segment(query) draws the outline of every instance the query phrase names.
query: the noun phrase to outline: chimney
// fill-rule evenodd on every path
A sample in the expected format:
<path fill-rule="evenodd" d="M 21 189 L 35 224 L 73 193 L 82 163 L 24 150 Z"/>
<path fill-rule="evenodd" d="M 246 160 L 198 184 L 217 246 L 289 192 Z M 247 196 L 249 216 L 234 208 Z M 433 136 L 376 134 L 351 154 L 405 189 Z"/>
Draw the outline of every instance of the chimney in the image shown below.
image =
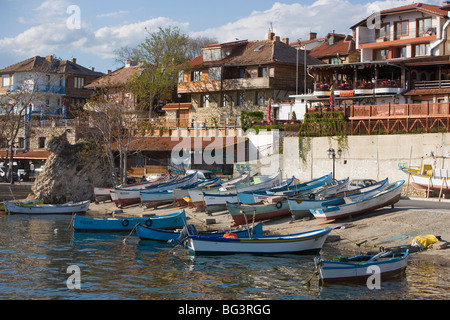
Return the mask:
<path fill-rule="evenodd" d="M 308 38 L 309 40 L 313 40 L 317 38 L 317 33 L 313 32 L 310 32 Z"/>
<path fill-rule="evenodd" d="M 88 69 L 92 71 L 96 70 L 95 69 L 94 67 L 89 67 Z"/>
<path fill-rule="evenodd" d="M 132 61 L 130 60 L 126 60 L 125 63 L 125 67 L 127 68 L 131 67 L 132 63 Z"/>
<path fill-rule="evenodd" d="M 289 45 L 289 38 L 283 38 L 282 41 L 284 43 L 288 45 Z"/>
<path fill-rule="evenodd" d="M 51 63 L 53 59 L 53 56 L 49 55 L 51 56 L 46 56 L 46 58 L 45 59 L 49 62 Z"/>
<path fill-rule="evenodd" d="M 71 62 L 76 64 L 76 60 L 77 62 L 76 58 L 72 57 L 71 60 Z"/>
<path fill-rule="evenodd" d="M 271 30 L 268 34 L 268 40 L 269 40 L 273 41 L 275 36 L 275 32 L 274 34 Z"/>
<path fill-rule="evenodd" d="M 107 72 L 107 74 L 109 74 L 113 71 L 108 69 Z"/>
<path fill-rule="evenodd" d="M 275 36 L 275 40 L 276 42 L 280 42 L 280 37 L 279 36 Z"/>

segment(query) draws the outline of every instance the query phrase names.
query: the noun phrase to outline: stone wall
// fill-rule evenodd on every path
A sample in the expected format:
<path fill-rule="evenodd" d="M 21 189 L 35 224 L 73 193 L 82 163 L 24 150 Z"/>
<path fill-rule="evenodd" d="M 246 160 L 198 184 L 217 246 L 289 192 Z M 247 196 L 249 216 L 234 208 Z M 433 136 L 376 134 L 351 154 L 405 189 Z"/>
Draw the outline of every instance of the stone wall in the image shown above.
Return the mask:
<path fill-rule="evenodd" d="M 431 163 L 435 161 L 431 156 L 431 152 L 437 157 L 435 164 L 437 168 L 450 168 L 450 157 L 444 163 L 440 156 L 450 156 L 450 133 L 439 133 L 435 134 L 357 136 L 349 136 L 347 140 L 348 147 L 343 150 L 342 157 L 335 160 L 335 169 L 336 179 L 342 179 L 348 177 L 352 179 L 363 178 L 369 178 L 380 180 L 387 177 L 391 180 L 407 180 L 407 176 L 399 168 L 399 163 L 414 166 L 419 166 L 423 163 Z M 286 175 L 290 176 L 294 175 L 298 178 L 305 181 L 332 172 L 334 161 L 328 158 L 327 150 L 331 147 L 338 151 L 338 143 L 329 137 L 311 138 L 310 149 L 306 154 L 305 161 L 299 157 L 300 146 L 298 137 L 285 137 L 283 147 L 283 170 Z"/>

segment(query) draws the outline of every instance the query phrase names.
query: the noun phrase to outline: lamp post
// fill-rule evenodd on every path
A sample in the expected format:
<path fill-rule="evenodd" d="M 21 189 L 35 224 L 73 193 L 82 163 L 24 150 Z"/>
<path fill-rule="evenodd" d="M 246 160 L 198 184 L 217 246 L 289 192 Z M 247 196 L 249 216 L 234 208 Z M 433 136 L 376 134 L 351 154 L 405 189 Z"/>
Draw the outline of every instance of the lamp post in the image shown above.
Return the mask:
<path fill-rule="evenodd" d="M 335 162 L 336 158 L 341 158 L 342 152 L 342 151 L 343 150 L 339 149 L 336 154 L 336 152 L 333 148 L 329 148 L 327 151 L 328 157 L 333 160 L 333 182 L 335 179 Z"/>

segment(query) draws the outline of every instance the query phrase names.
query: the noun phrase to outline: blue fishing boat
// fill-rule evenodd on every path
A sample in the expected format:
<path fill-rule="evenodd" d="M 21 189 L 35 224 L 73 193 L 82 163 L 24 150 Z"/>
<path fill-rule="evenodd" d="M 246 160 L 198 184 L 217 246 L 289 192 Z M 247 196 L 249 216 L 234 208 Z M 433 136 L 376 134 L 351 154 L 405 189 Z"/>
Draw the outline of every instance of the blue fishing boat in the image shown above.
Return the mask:
<path fill-rule="evenodd" d="M 260 222 L 254 225 L 255 226 L 250 225 L 247 227 L 243 227 L 227 230 L 229 231 L 221 230 L 197 231 L 193 225 L 189 225 L 181 230 L 171 230 L 154 228 L 139 224 L 136 229 L 137 235 L 141 240 L 147 240 L 165 242 L 169 241 L 173 244 L 178 244 L 183 242 L 184 238 L 190 235 L 202 235 L 214 237 L 223 237 L 227 234 L 233 234 L 240 238 L 263 237 L 263 226 Z"/>
<path fill-rule="evenodd" d="M 138 223 L 149 227 L 170 229 L 181 228 L 186 224 L 186 215 L 184 209 L 183 211 L 165 215 L 148 217 L 130 218 L 97 218 L 85 217 L 77 215 L 74 217 L 73 224 L 74 231 L 79 232 L 129 232 L 133 230 Z"/>
<path fill-rule="evenodd" d="M 313 217 L 309 209 L 315 209 L 324 208 L 328 206 L 335 206 L 345 204 L 346 199 L 344 198 L 353 195 L 366 192 L 370 192 L 383 187 L 389 183 L 387 178 L 369 186 L 362 187 L 357 189 L 346 190 L 332 195 L 328 194 L 325 196 L 320 195 L 311 197 L 310 196 L 296 197 L 292 197 L 288 198 L 288 202 L 291 213 L 294 220 L 305 217 Z"/>

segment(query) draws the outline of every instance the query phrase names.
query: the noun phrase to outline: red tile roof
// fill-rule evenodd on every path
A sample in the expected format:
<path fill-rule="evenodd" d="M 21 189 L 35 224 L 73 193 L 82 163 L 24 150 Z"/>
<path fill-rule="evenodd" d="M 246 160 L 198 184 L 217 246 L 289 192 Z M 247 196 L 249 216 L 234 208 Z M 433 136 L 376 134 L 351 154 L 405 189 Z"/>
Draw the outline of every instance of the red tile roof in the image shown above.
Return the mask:
<path fill-rule="evenodd" d="M 136 75 L 138 76 L 143 73 L 143 68 L 139 66 L 132 66 L 128 67 L 123 67 L 105 75 L 95 80 L 89 84 L 84 88 L 93 89 L 97 87 L 102 88 L 119 86 L 125 84 Z"/>
<path fill-rule="evenodd" d="M 14 159 L 34 159 L 45 160 L 52 154 L 50 151 L 44 150 L 32 150 L 28 152 L 19 151 L 14 155 Z M 7 157 L 6 156 L 6 151 L 7 150 L 4 149 L 0 150 L 0 156 L 3 158 Z"/>
<path fill-rule="evenodd" d="M 338 54 L 343 55 L 347 55 L 351 53 L 358 53 L 355 47 L 355 42 L 352 36 L 348 35 L 333 34 L 329 34 L 326 38 L 327 39 L 331 36 L 334 36 L 334 43 L 330 45 L 327 40 L 324 43 L 315 48 L 310 51 L 310 55 L 318 58 L 326 56 L 333 56 Z"/>
<path fill-rule="evenodd" d="M 412 4 L 398 7 L 384 10 L 380 11 L 380 14 L 391 14 L 409 11 L 417 11 L 439 16 L 444 17 L 448 17 L 448 13 L 447 11 L 442 9 L 443 7 L 432 5 L 421 3 L 414 3 Z M 366 19 L 362 20 L 356 24 L 349 28 L 353 29 L 360 25 L 365 23 L 367 21 L 367 17 Z"/>
<path fill-rule="evenodd" d="M 236 42 L 236 46 L 227 58 L 217 61 L 204 61 L 202 55 L 191 60 L 187 63 L 187 67 L 195 68 L 196 67 L 219 66 L 243 66 L 265 64 L 275 63 L 292 64 L 297 64 L 297 49 L 281 41 L 265 40 L 260 41 L 254 41 L 246 42 L 242 41 Z M 322 64 L 323 62 L 307 54 L 307 64 Z M 299 64 L 303 64 L 303 54 L 298 56 Z"/>
<path fill-rule="evenodd" d="M 80 75 L 89 75 L 101 77 L 103 73 L 94 71 L 68 60 L 62 60 L 51 57 L 45 57 L 35 56 L 33 57 L 4 68 L 0 70 L 0 73 L 4 73 L 25 72 L 29 71 L 34 72 L 45 72 L 60 73 Z"/>

